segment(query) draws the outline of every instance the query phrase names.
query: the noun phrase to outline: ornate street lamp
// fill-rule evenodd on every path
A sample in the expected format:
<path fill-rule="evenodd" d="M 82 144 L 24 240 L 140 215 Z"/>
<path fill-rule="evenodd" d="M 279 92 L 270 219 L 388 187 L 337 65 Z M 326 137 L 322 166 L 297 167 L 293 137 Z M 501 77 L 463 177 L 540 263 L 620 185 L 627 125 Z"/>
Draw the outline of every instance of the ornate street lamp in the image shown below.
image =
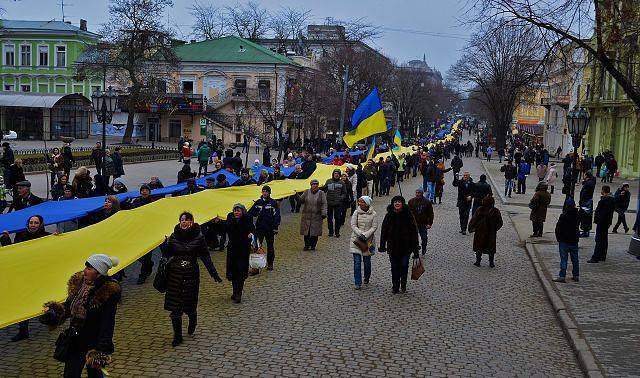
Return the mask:
<path fill-rule="evenodd" d="M 92 105 L 97 117 L 98 121 L 102 123 L 102 166 L 104 169 L 104 164 L 106 156 L 106 124 L 111 123 L 113 114 L 117 105 L 117 94 L 110 85 L 106 91 L 97 90 L 91 95 Z"/>
<path fill-rule="evenodd" d="M 573 159 L 573 171 L 571 174 L 571 184 L 570 193 L 566 193 L 568 197 L 574 197 L 576 181 L 577 159 L 577 151 L 581 144 L 583 136 L 585 135 L 589 125 L 590 117 L 588 111 L 584 108 L 580 107 L 579 109 L 577 105 L 567 114 L 567 123 L 572 139 L 572 143 L 574 148 Z"/>

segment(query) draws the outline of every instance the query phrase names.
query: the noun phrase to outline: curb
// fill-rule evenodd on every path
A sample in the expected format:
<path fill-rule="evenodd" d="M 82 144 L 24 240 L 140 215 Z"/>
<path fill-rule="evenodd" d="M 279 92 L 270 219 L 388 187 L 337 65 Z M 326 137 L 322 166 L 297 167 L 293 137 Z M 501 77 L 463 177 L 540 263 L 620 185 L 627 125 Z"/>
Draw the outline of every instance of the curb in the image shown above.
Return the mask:
<path fill-rule="evenodd" d="M 570 310 L 555 289 L 551 280 L 547 275 L 543 264 L 539 258 L 537 248 L 525 237 L 523 238 L 517 231 L 514 220 L 508 212 L 507 215 L 518 235 L 518 239 L 524 244 L 524 248 L 531 263 L 541 284 L 549 302 L 554 310 L 556 316 L 565 335 L 568 340 L 583 371 L 587 377 L 594 378 L 604 377 L 605 375 L 603 370 L 585 337 L 582 334 L 581 330 L 574 320 Z M 506 202 L 502 191 L 496 186 L 496 182 L 485 166 L 484 161 L 481 161 L 482 166 L 493 186 L 497 191 L 502 203 L 506 205 L 512 205 Z"/>
<path fill-rule="evenodd" d="M 145 163 L 160 162 L 165 161 L 176 160 L 174 159 L 152 159 L 154 160 L 150 160 L 131 162 L 123 162 L 123 166 L 124 165 L 140 164 Z M 25 176 L 37 174 L 49 173 L 51 171 L 47 170 L 43 170 L 39 171 L 34 171 L 24 172 Z M 90 168 L 95 168 L 95 165 L 85 165 L 85 167 Z M 76 169 L 78 168 L 76 167 L 72 167 L 72 172 Z"/>

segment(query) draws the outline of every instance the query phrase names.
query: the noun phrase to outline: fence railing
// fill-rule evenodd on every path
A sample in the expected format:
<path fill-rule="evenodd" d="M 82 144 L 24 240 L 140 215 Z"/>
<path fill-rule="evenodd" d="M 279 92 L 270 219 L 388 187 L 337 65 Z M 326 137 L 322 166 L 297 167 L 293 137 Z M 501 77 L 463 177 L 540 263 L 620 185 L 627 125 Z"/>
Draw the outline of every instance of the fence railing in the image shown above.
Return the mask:
<path fill-rule="evenodd" d="M 122 145 L 118 146 L 121 150 L 130 149 L 149 149 L 162 150 L 173 151 L 177 152 L 177 148 L 168 146 L 158 145 L 153 146 L 149 145 Z M 48 149 L 42 148 L 28 149 L 24 149 L 14 150 L 14 155 L 26 155 L 49 154 L 53 148 L 61 148 L 57 146 Z M 92 151 L 95 147 L 85 146 L 87 147 L 71 147 L 71 151 L 74 152 Z M 113 152 L 113 148 L 117 146 L 107 146 L 107 148 Z"/>

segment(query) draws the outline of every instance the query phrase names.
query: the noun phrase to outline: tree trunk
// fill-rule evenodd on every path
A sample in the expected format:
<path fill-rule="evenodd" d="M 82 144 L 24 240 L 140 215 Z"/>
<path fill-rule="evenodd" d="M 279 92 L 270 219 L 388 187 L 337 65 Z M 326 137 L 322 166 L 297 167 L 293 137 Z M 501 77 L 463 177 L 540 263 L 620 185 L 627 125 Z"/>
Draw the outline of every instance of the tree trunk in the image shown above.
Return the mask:
<path fill-rule="evenodd" d="M 127 125 L 122 139 L 122 143 L 125 144 L 131 143 L 134 126 L 135 109 L 135 105 L 133 101 L 128 101 L 127 108 L 128 106 L 128 112 Z"/>

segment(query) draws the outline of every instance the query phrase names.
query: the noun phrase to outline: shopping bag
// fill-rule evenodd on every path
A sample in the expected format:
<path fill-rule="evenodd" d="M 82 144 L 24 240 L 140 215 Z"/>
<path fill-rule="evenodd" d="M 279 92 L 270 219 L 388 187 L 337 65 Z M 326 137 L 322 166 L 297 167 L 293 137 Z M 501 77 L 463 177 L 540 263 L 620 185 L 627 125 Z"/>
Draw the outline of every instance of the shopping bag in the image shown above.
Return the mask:
<path fill-rule="evenodd" d="M 419 257 L 413 259 L 412 264 L 411 276 L 411 280 L 418 280 L 425 271 L 422 261 L 423 260 Z"/>
<path fill-rule="evenodd" d="M 267 264 L 266 255 L 261 253 L 251 253 L 249 257 L 249 265 L 251 269 L 260 269 L 265 268 Z"/>

